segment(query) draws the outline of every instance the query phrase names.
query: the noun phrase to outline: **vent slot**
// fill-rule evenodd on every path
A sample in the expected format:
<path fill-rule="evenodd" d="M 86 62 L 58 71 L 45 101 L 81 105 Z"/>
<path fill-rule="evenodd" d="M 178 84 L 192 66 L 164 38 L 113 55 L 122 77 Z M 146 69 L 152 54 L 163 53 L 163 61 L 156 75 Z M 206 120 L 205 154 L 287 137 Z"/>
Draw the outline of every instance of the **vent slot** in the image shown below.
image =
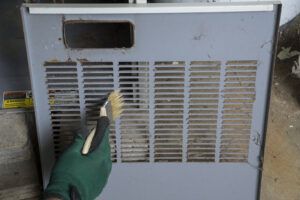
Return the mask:
<path fill-rule="evenodd" d="M 253 103 L 255 100 L 255 86 L 257 65 L 257 61 L 228 61 L 226 65 L 224 95 L 223 114 L 222 127 L 221 143 L 220 162 L 247 162 L 248 156 L 248 152 L 251 129 Z"/>
<path fill-rule="evenodd" d="M 53 134 L 55 156 L 58 157 L 61 152 L 73 141 L 75 131 L 79 129 L 81 120 L 80 113 L 79 96 L 78 87 L 77 72 L 76 63 L 72 62 L 46 62 L 44 65 L 45 68 L 47 91 L 48 89 L 48 96 Z"/>
<path fill-rule="evenodd" d="M 83 76 L 83 82 L 84 94 L 86 113 L 86 121 L 89 128 L 95 127 L 97 120 L 99 116 L 100 105 L 102 105 L 104 99 L 108 93 L 114 90 L 114 86 L 113 84 L 114 80 L 113 75 L 113 62 L 82 62 Z M 113 162 L 116 162 L 117 155 L 116 146 L 115 125 L 111 122 L 110 129 L 110 135 L 111 157 Z"/>
<path fill-rule="evenodd" d="M 187 162 L 215 162 L 215 153 L 216 137 L 217 123 L 219 91 L 220 73 L 221 62 L 217 61 L 192 61 L 190 69 L 190 82 L 189 105 L 189 118 L 188 141 L 188 152 Z"/>
<path fill-rule="evenodd" d="M 155 87 L 154 91 L 155 101 L 155 125 L 154 158 L 155 162 L 181 162 L 182 160 L 183 121 L 184 97 L 184 81 L 185 63 L 180 61 L 181 62 L 170 62 L 155 62 Z"/>
<path fill-rule="evenodd" d="M 122 162 L 149 162 L 149 94 L 149 88 L 148 84 L 149 80 L 149 62 L 120 62 L 118 67 L 119 79 L 119 83 L 121 92 L 124 98 L 124 110 L 121 116 L 120 124 L 121 138 L 121 156 Z"/>
<path fill-rule="evenodd" d="M 125 101 L 124 110 L 119 120 L 120 146 L 120 152 L 117 152 L 117 141 L 115 124 L 111 124 L 110 138 L 112 161 L 116 163 L 119 154 L 122 162 L 150 162 L 150 157 L 154 158 L 153 162 L 183 162 L 183 150 L 186 155 L 187 162 L 216 162 L 216 149 L 221 149 L 218 156 L 220 162 L 246 162 L 248 158 L 248 152 L 252 119 L 253 102 L 255 101 L 255 88 L 257 61 L 228 61 L 225 66 L 224 88 L 220 93 L 221 71 L 221 61 L 191 61 L 189 68 L 189 76 L 186 76 L 185 62 L 179 61 L 155 62 L 153 67 L 154 85 L 153 92 L 154 116 L 150 116 L 149 107 L 150 100 L 149 91 L 150 62 L 120 62 L 114 66 L 113 62 L 91 62 L 81 61 L 82 69 L 86 125 L 90 128 L 94 127 L 98 118 L 100 106 L 108 93 L 114 90 L 117 82 Z M 55 150 L 56 157 L 72 142 L 74 132 L 81 127 L 81 119 L 77 73 L 77 62 L 45 62 L 45 70 Z M 153 126 L 153 157 L 150 156 L 150 141 L 149 121 L 150 117 L 154 117 Z M 217 124 L 218 120 L 219 102 L 220 94 L 223 100 L 221 126 Z M 187 136 L 184 141 L 183 132 L 184 120 L 187 120 Z M 221 139 L 217 141 L 217 132 L 221 129 Z M 184 90 L 186 81 L 188 81 L 188 90 Z M 186 149 L 183 149 L 183 142 L 186 142 Z M 189 119 L 183 119 L 184 113 Z M 184 101 L 188 104 L 184 107 Z M 184 95 L 188 91 L 188 96 Z"/>

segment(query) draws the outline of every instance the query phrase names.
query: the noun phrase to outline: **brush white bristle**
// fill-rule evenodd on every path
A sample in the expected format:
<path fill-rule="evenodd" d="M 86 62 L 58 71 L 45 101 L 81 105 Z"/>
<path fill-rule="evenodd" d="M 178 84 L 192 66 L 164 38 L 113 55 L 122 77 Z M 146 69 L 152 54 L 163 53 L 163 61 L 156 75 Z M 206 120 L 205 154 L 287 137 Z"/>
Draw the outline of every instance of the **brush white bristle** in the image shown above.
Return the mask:
<path fill-rule="evenodd" d="M 112 119 L 114 120 L 120 116 L 123 110 L 122 107 L 123 109 L 124 102 L 122 94 L 121 95 L 120 91 L 116 90 L 116 91 L 111 92 L 109 96 L 108 95 L 108 100 L 111 106 L 111 111 Z"/>

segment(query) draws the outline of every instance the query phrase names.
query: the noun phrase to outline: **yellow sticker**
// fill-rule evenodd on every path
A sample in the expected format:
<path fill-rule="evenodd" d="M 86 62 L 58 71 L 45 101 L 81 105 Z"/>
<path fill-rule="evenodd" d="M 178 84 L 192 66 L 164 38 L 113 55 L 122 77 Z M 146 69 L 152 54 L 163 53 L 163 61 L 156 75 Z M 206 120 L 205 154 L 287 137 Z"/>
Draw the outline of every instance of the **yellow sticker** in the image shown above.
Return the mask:
<path fill-rule="evenodd" d="M 8 109 L 9 108 L 32 108 L 33 106 L 33 100 L 31 91 L 5 91 L 3 94 L 3 103 L 2 108 Z"/>

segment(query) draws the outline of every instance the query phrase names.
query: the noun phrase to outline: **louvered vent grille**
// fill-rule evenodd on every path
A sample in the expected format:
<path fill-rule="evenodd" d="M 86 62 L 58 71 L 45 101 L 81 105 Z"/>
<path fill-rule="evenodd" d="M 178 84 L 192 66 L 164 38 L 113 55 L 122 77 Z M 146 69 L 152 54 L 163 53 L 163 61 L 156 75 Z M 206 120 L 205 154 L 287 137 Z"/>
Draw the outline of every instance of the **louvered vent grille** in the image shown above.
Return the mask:
<path fill-rule="evenodd" d="M 155 62 L 155 85 L 154 89 L 155 97 L 155 144 L 154 149 L 155 147 L 155 161 L 159 162 L 160 161 L 177 162 L 182 161 L 183 118 L 184 96 L 184 76 L 185 66 L 184 62 Z"/>
<path fill-rule="evenodd" d="M 72 141 L 74 132 L 84 123 L 90 128 L 95 126 L 101 101 L 110 91 L 119 88 L 125 99 L 124 112 L 116 123 L 111 125 L 110 141 L 111 145 L 112 161 L 125 162 L 247 162 L 250 136 L 253 104 L 255 100 L 255 89 L 257 61 L 245 61 L 229 61 L 224 64 L 219 61 L 196 61 L 188 62 L 178 61 L 156 62 L 152 64 L 148 62 L 91 62 L 83 61 L 79 63 L 75 62 L 46 62 L 44 66 L 48 91 L 55 149 L 56 156 Z M 83 104 L 79 104 L 82 98 Z"/>
<path fill-rule="evenodd" d="M 228 61 L 226 64 L 224 95 L 223 115 L 222 128 L 221 145 L 220 162 L 246 162 L 248 157 L 248 152 L 251 129 L 252 113 L 253 103 L 255 99 L 255 86 L 257 65 L 257 61 Z"/>
<path fill-rule="evenodd" d="M 189 104 L 189 117 L 188 152 L 188 161 L 195 162 L 215 162 L 216 137 L 218 112 L 219 87 L 220 85 L 220 74 L 221 62 L 211 62 L 195 61 L 191 63 L 190 72 L 190 81 Z"/>
<path fill-rule="evenodd" d="M 122 114 L 120 122 L 121 144 L 121 157 L 123 162 L 149 162 L 149 84 L 148 86 L 149 78 L 149 62 L 121 62 L 118 67 L 119 79 L 119 87 L 124 98 L 125 102 L 124 111 Z"/>
<path fill-rule="evenodd" d="M 95 126 L 96 120 L 99 116 L 100 104 L 104 97 L 110 92 L 115 89 L 114 88 L 113 66 L 112 62 L 82 62 L 83 83 L 84 97 L 85 101 L 86 117 L 87 125 L 90 127 Z M 117 157 L 116 148 L 116 144 L 115 127 L 112 122 L 110 129 L 110 137 L 111 151 L 112 161 L 115 162 Z"/>
<path fill-rule="evenodd" d="M 80 120 L 81 122 L 80 112 L 79 93 L 78 89 L 77 70 L 75 62 L 46 62 L 44 65 L 45 69 L 47 89 L 48 89 L 48 96 L 50 108 L 50 112 L 53 132 L 54 150 L 57 157 L 65 147 L 66 148 L 73 140 L 74 131 L 80 128 Z"/>

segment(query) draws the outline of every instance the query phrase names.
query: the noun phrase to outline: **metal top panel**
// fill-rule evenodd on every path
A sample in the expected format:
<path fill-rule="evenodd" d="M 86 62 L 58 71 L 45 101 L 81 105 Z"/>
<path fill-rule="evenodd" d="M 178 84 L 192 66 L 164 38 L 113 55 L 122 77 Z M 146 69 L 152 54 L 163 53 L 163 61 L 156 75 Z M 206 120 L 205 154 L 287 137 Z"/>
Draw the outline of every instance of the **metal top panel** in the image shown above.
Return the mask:
<path fill-rule="evenodd" d="M 167 3 L 145 4 L 23 4 L 29 8 L 29 13 L 32 14 L 144 14 L 167 13 L 203 13 L 226 12 L 246 12 L 269 11 L 274 11 L 274 4 L 280 4 L 279 0 L 272 2 L 248 2 L 240 3 L 242 2 L 226 3 Z"/>

